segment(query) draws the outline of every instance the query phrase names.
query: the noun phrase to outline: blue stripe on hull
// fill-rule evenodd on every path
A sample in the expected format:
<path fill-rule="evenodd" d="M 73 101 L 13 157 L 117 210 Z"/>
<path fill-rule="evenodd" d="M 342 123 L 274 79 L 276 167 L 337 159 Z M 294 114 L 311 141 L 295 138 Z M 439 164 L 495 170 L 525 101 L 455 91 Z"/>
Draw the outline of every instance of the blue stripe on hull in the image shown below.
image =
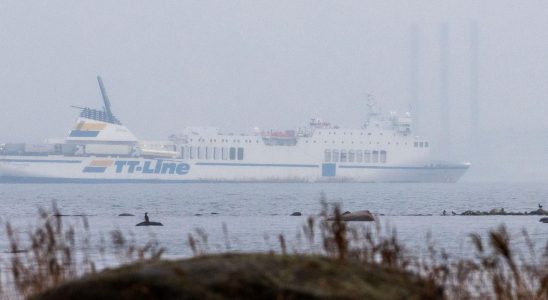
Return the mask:
<path fill-rule="evenodd" d="M 72 137 L 97 137 L 99 133 L 99 131 L 88 131 L 72 130 L 69 136 Z"/>
<path fill-rule="evenodd" d="M 405 169 L 414 170 L 434 170 L 455 169 L 468 169 L 468 166 L 431 166 L 433 167 L 426 166 L 422 167 L 404 166 L 366 166 L 346 165 L 341 165 L 337 166 L 340 168 L 355 169 L 388 169 L 407 170 Z"/>
<path fill-rule="evenodd" d="M 85 173 L 103 173 L 105 172 L 107 167 L 96 167 L 88 166 L 83 169 L 84 174 Z"/>
<path fill-rule="evenodd" d="M 303 181 L 295 180 L 264 180 L 257 181 L 243 180 L 239 181 L 217 180 L 172 180 L 150 179 L 85 179 L 63 178 L 54 178 L 32 177 L 0 177 L 0 184 L 19 183 L 23 184 L 34 183 L 41 183 L 62 184 L 67 183 L 90 184 L 116 184 L 120 183 L 127 184 L 139 184 L 143 183 L 150 184 L 162 184 L 185 183 L 262 183 L 311 183 L 310 181 L 302 180 Z"/>
<path fill-rule="evenodd" d="M 310 164 L 272 164 L 250 163 L 215 163 L 197 162 L 196 165 L 211 166 L 233 166 L 254 167 L 293 167 L 314 168 L 318 168 L 319 166 L 320 165 Z"/>
<path fill-rule="evenodd" d="M 32 163 L 73 163 L 78 164 L 83 162 L 80 160 L 47 160 L 27 159 L 0 159 L 0 161 L 9 162 L 13 162 Z"/>

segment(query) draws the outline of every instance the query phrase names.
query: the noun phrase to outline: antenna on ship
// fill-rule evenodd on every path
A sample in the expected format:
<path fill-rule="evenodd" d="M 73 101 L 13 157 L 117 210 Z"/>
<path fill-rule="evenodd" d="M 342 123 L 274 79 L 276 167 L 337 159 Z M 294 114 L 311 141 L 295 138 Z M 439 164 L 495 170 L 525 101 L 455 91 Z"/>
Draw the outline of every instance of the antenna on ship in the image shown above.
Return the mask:
<path fill-rule="evenodd" d="M 105 107 L 105 111 L 107 119 L 109 122 L 113 122 L 114 121 L 114 117 L 111 110 L 111 105 L 105 88 L 101 77 L 99 76 L 97 76 L 97 80 L 99 85 L 101 94 L 104 102 Z"/>
<path fill-rule="evenodd" d="M 367 109 L 366 120 L 366 128 L 368 124 L 369 125 L 370 122 L 373 117 L 377 115 L 377 111 L 375 105 L 375 101 L 373 96 L 371 93 L 367 93 L 367 100 L 366 105 Z"/>

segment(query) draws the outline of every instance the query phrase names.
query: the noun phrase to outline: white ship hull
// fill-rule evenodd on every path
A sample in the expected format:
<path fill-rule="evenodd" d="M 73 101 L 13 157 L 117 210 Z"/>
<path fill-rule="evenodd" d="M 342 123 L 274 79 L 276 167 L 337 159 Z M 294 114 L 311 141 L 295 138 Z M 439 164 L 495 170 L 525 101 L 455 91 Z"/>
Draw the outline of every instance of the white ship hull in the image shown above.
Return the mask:
<path fill-rule="evenodd" d="M 203 161 L 176 159 L 157 159 L 109 157 L 26 156 L 1 156 L 0 161 L 0 177 L 1 181 L 20 182 L 159 182 L 450 182 L 456 182 L 468 169 L 469 165 L 465 163 L 452 164 L 447 163 L 404 165 L 392 165 L 388 164 L 368 165 L 352 163 L 326 163 L 314 161 L 298 163 L 272 163 L 220 161 Z"/>

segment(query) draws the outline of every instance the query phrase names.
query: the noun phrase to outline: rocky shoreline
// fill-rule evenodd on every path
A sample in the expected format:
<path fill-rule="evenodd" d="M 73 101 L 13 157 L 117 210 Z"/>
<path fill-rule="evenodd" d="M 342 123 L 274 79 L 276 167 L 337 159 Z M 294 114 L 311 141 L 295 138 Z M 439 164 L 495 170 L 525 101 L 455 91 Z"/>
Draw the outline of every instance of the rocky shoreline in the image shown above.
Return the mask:
<path fill-rule="evenodd" d="M 167 260 L 133 264 L 87 276 L 67 283 L 31 298 L 35 300 L 66 299 L 101 299 L 105 300 L 116 299 L 242 299 L 356 299 L 386 300 L 395 299 L 443 299 L 443 289 L 424 278 L 401 270 L 372 265 L 362 265 L 319 256 L 304 255 L 244 254 L 221 254 L 171 261 Z"/>

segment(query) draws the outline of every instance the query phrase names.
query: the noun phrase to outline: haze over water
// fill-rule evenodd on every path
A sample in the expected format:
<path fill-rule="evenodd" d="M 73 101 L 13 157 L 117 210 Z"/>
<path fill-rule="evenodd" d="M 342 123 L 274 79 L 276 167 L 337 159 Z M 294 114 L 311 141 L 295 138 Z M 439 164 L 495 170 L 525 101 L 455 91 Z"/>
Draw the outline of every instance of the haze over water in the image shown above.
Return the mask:
<path fill-rule="evenodd" d="M 133 1 L 103 1 L 83 2 L 55 0 L 40 3 L 8 0 L 0 3 L 0 78 L 2 86 L 0 129 L 0 142 L 40 142 L 47 138 L 64 138 L 79 112 L 69 105 L 101 107 L 100 95 L 94 78 L 99 74 L 103 76 L 116 116 L 141 139 L 163 139 L 187 126 L 219 126 L 223 132 L 249 132 L 253 129 L 293 129 L 306 124 L 310 117 L 321 118 L 343 127 L 359 127 L 364 123 L 366 94 L 373 94 L 385 113 L 391 111 L 414 112 L 419 129 L 416 133 L 428 139 L 438 158 L 470 161 L 473 166 L 464 180 L 539 182 L 548 181 L 547 163 L 548 95 L 546 54 L 548 50 L 548 2 L 483 1 L 463 0 L 401 2 L 396 0 L 354 1 L 279 1 L 269 3 L 257 1 L 171 1 L 167 2 Z M 478 132 L 472 132 L 473 95 L 477 98 Z M 477 24 L 477 42 L 473 44 L 472 24 Z M 473 62 L 473 47 L 477 49 L 477 62 Z M 441 37 L 443 28 L 447 29 L 446 39 Z M 414 41 L 413 27 L 417 33 Z"/>

